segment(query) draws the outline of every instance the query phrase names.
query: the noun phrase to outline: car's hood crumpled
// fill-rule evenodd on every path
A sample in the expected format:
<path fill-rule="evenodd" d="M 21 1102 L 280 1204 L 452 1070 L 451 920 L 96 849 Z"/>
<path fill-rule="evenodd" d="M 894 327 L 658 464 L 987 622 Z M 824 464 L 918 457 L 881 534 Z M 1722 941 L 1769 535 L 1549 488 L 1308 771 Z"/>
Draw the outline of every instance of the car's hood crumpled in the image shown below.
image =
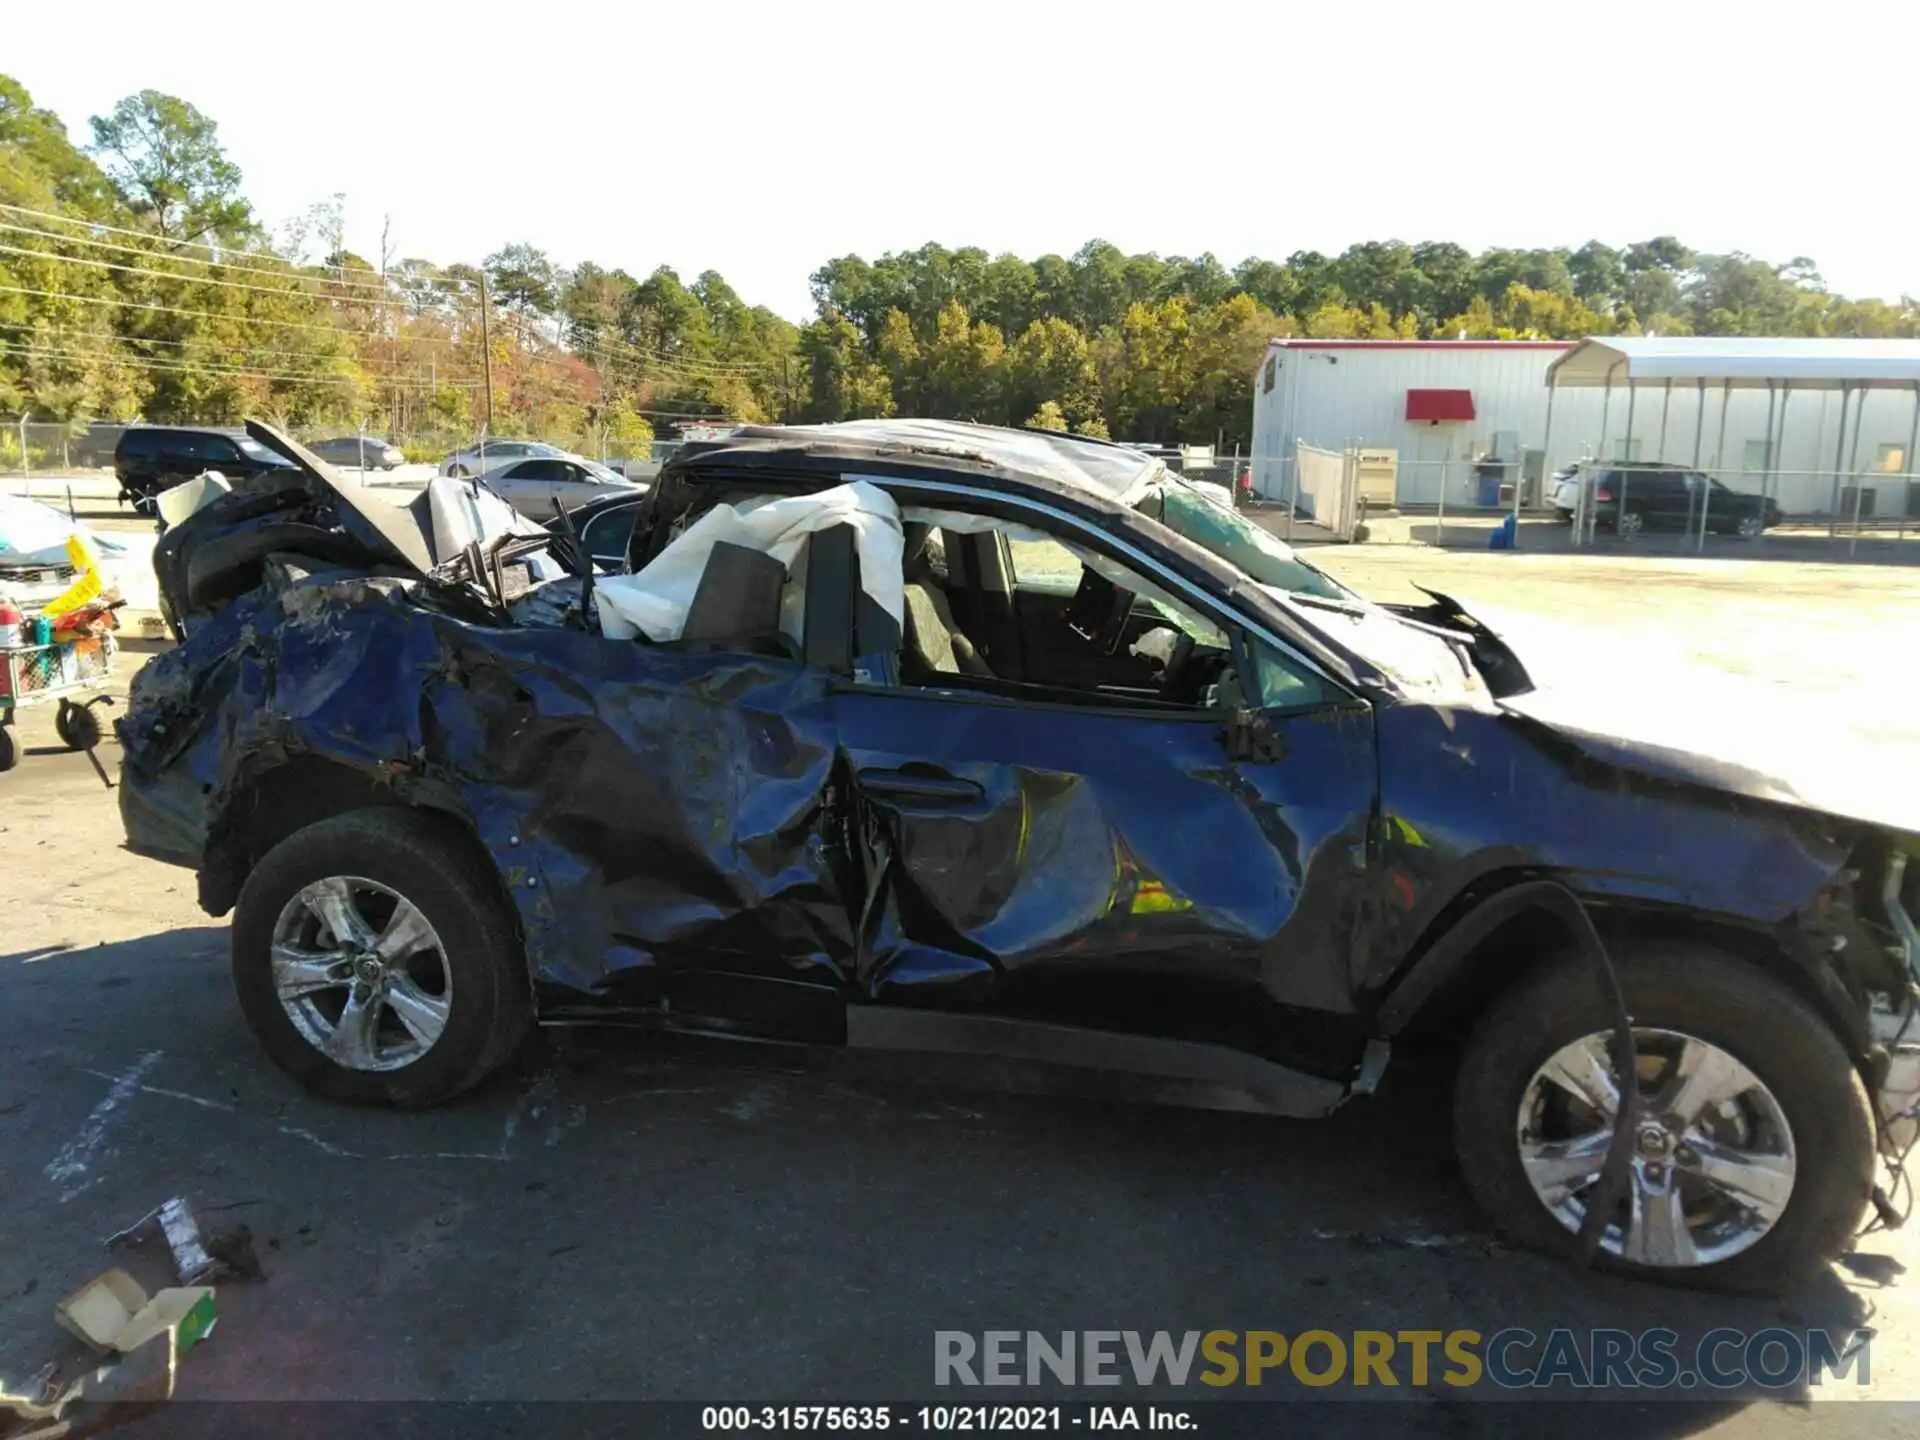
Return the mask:
<path fill-rule="evenodd" d="M 1500 700 L 1502 709 L 1544 725 L 1599 760 L 1645 774 L 1920 835 L 1920 778 L 1910 768 L 1863 765 L 1858 751 L 1835 736 L 1819 745 L 1752 744 L 1734 727 L 1719 725 L 1706 730 L 1698 719 L 1686 720 L 1674 712 L 1597 706 L 1588 692 L 1548 688 Z"/>

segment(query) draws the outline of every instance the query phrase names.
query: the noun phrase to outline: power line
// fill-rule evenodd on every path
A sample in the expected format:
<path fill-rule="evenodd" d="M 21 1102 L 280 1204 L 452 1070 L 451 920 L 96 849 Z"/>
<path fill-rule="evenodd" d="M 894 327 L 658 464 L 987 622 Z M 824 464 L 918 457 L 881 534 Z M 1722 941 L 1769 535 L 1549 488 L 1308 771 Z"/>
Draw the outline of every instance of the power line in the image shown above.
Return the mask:
<path fill-rule="evenodd" d="M 343 304 L 349 297 L 207 277 L 197 277 L 118 263 L 0 244 L 0 252 L 158 278 Z M 621 353 L 662 368 L 674 367 L 688 374 L 720 376 L 771 376 L 771 366 L 765 362 L 693 358 L 685 360 L 608 336 L 597 335 L 598 347 L 588 347 L 587 351 L 610 359 Z M 58 242 L 78 242 L 151 258 L 176 259 L 188 263 L 216 266 L 222 263 L 185 257 L 154 256 L 152 251 L 75 236 L 69 236 L 0 222 L 0 230 L 13 231 Z M 293 270 L 260 270 L 235 266 L 241 273 L 278 274 L 294 280 L 308 279 L 323 285 L 337 283 L 363 285 L 376 290 L 382 301 L 405 306 L 416 293 L 383 281 L 330 281 L 317 276 L 304 276 Z M 0 204 L 0 209 L 38 215 L 46 214 Z M 350 334 L 377 335 L 373 332 L 340 332 Z"/>
<path fill-rule="evenodd" d="M 187 284 L 214 286 L 311 301 L 340 303 L 343 297 L 331 297 L 305 290 L 255 285 L 240 281 L 226 280 L 208 276 L 189 276 L 111 261 L 56 254 L 46 251 L 0 243 L 0 253 L 9 253 L 57 263 L 82 266 L 170 280 Z"/>
<path fill-rule="evenodd" d="M 407 292 L 393 288 L 378 278 L 350 278 L 344 273 L 337 278 L 305 273 L 291 262 L 284 262 L 279 268 L 245 266 L 226 261 L 205 260 L 197 257 L 172 255 L 147 247 L 117 244 L 88 236 L 67 234 L 0 221 L 0 230 L 51 241 L 63 245 L 80 245 L 176 263 L 230 270 L 238 274 L 275 275 L 294 280 L 303 280 L 326 286 L 352 286 L 373 290 L 388 298 Z M 198 277 L 178 276 L 177 278 L 192 281 Z M 54 258 L 67 259 L 77 258 L 62 255 Z"/>
<path fill-rule="evenodd" d="M 187 349 L 199 344 L 216 349 L 244 349 L 254 355 L 286 357 L 309 360 L 321 358 L 309 350 L 278 349 L 251 345 L 232 345 L 212 337 L 200 336 L 185 340 L 78 329 L 68 326 L 53 325 L 31 331 L 35 335 L 46 333 L 99 339 L 136 346 L 158 346 L 175 349 Z M 390 343 L 446 345 L 450 342 L 437 339 L 424 340 L 406 339 Z"/>
<path fill-rule="evenodd" d="M 10 293 L 85 304 L 114 306 L 146 312 L 279 327 L 396 344 L 421 344 L 451 346 L 452 342 L 436 338 L 391 336 L 381 332 L 348 329 L 335 325 L 283 320 L 240 312 L 211 312 L 192 308 L 144 303 L 118 297 L 90 296 L 0 284 L 0 293 Z M 685 380 L 740 377 L 725 373 L 703 373 L 679 362 L 645 361 L 667 372 L 667 378 Z M 586 363 L 579 355 L 568 354 L 563 358 L 526 351 L 515 357 L 521 361 L 566 369 L 567 358 Z M 626 356 L 608 355 L 638 366 L 644 362 Z"/>
<path fill-rule="evenodd" d="M 279 372 L 210 363 L 176 363 L 108 353 L 25 346 L 0 341 L 0 353 L 11 353 L 30 359 L 61 361 L 69 363 L 93 361 L 125 364 L 140 368 L 172 372 L 211 373 L 225 378 L 296 382 L 347 382 L 366 379 L 377 387 L 423 391 L 441 388 L 478 390 L 482 382 L 389 375 L 355 376 L 339 372 Z M 695 412 L 629 407 L 637 415 L 666 419 L 691 420 L 724 420 L 729 418 L 724 410 L 717 409 Z"/>
<path fill-rule="evenodd" d="M 247 250 L 200 241 L 173 240 L 153 232 L 116 226 L 93 220 L 77 218 L 53 212 L 44 212 L 25 207 L 0 203 L 0 211 L 21 214 L 89 230 L 130 236 L 163 244 L 174 250 L 185 248 L 205 250 L 216 255 L 239 255 L 258 259 L 270 257 L 290 264 L 270 250 L 266 252 Z M 191 263 L 233 265 L 237 268 L 247 268 L 234 261 L 198 261 L 185 256 L 172 257 Z M 321 270 L 331 268 L 345 274 L 344 267 L 320 266 Z"/>
<path fill-rule="evenodd" d="M 92 362 L 125 365 L 134 368 L 186 373 L 205 373 L 224 377 L 309 382 L 368 382 L 383 386 L 430 388 L 430 382 L 393 375 L 353 375 L 339 371 L 319 372 L 310 371 L 278 372 L 211 362 L 172 362 L 111 353 L 18 345 L 0 341 L 0 350 L 30 358 L 72 363 Z M 472 388 L 476 382 L 440 381 L 439 385 L 451 388 Z"/>
<path fill-rule="evenodd" d="M 716 368 L 723 364 L 732 364 L 737 362 L 684 361 L 659 357 L 637 350 L 631 353 L 604 349 L 596 346 L 576 347 L 573 353 L 582 357 L 591 356 L 632 365 L 643 369 L 652 368 L 669 372 L 669 378 L 673 378 L 673 372 L 678 372 L 680 378 L 703 379 L 749 379 L 759 376 L 772 377 L 771 367 L 742 368 L 737 370 Z"/>
<path fill-rule="evenodd" d="M 299 371 L 279 372 L 218 362 L 174 362 L 108 352 L 19 345 L 0 341 L 0 350 L 32 358 L 125 365 L 131 368 L 293 381 L 330 381 L 363 379 L 375 385 L 416 388 L 476 388 L 478 382 L 447 379 L 434 381 L 401 376 L 396 372 L 373 372 L 355 376 L 338 371 Z"/>
<path fill-rule="evenodd" d="M 342 336 L 384 340 L 392 338 L 379 332 L 349 330 L 337 326 L 272 319 L 243 312 L 213 312 L 171 306 L 144 304 L 120 298 L 89 296 L 6 285 L 0 285 L 0 293 L 9 293 L 88 304 L 121 306 L 128 309 L 314 331 Z"/>
<path fill-rule="evenodd" d="M 595 341 L 599 346 L 612 346 L 614 350 L 628 352 L 636 356 L 669 364 L 685 364 L 701 366 L 723 371 L 757 372 L 767 368 L 762 362 L 693 359 L 688 362 L 660 351 L 653 351 L 609 336 L 596 334 Z"/>

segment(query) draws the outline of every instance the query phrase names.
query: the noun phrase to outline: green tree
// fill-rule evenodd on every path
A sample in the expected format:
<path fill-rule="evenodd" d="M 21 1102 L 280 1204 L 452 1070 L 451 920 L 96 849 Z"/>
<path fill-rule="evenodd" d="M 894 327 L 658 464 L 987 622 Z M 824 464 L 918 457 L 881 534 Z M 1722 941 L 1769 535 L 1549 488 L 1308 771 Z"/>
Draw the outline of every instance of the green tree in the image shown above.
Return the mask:
<path fill-rule="evenodd" d="M 1069 427 L 1065 414 L 1057 402 L 1048 399 L 1025 422 L 1025 428 L 1064 432 L 1068 431 Z"/>
<path fill-rule="evenodd" d="M 1423 242 L 1412 247 L 1411 260 L 1423 279 L 1422 298 L 1412 308 L 1428 331 L 1443 317 L 1459 313 L 1469 305 L 1475 293 L 1476 265 L 1473 256 L 1463 247 L 1451 242 Z"/>
<path fill-rule="evenodd" d="M 938 315 L 934 335 L 923 351 L 920 400 L 927 413 L 939 417 L 1005 423 L 1007 418 L 1002 399 L 1005 355 L 1004 338 L 998 328 L 985 321 L 973 322 L 959 299 L 950 300 Z"/>
<path fill-rule="evenodd" d="M 116 199 L 112 186 L 98 166 L 72 144 L 56 114 L 34 107 L 28 91 L 11 77 L 0 75 L 0 155 L 7 159 L 0 167 L 0 201 L 38 210 L 55 210 L 79 217 L 105 219 L 111 217 Z"/>
<path fill-rule="evenodd" d="M 921 381 L 922 352 L 906 312 L 890 308 L 885 317 L 876 349 L 879 362 L 889 376 L 890 388 L 895 402 L 905 413 L 916 414 L 922 412 Z"/>
<path fill-rule="evenodd" d="M 1613 307 L 1625 298 L 1626 272 L 1620 252 L 1596 240 L 1592 240 L 1583 245 L 1569 257 L 1568 267 L 1575 293 L 1590 305 Z"/>
<path fill-rule="evenodd" d="M 576 345 L 593 343 L 616 333 L 624 301 L 639 284 L 623 270 L 607 270 L 592 262 L 583 262 L 569 273 L 558 299 L 559 311 L 567 320 L 569 340 Z"/>
<path fill-rule="evenodd" d="M 551 259 L 538 248 L 526 243 L 513 243 L 486 257 L 483 263 L 494 303 L 510 314 L 523 318 L 550 315 L 558 308 L 561 291 L 560 277 Z"/>
<path fill-rule="evenodd" d="M 1100 411 L 1098 380 L 1088 339 L 1073 324 L 1057 315 L 1033 321 L 1008 349 L 1006 376 L 1008 412 L 1015 415 L 1030 414 L 1049 401 L 1059 404 L 1069 424 Z"/>
<path fill-rule="evenodd" d="M 175 245 L 212 236 L 225 238 L 243 236 L 253 228 L 251 208 L 240 195 L 241 173 L 219 147 L 216 123 L 185 101 L 150 88 L 121 100 L 108 116 L 91 118 L 94 144 L 91 148 L 127 208 Z"/>
<path fill-rule="evenodd" d="M 869 358 L 860 331 L 846 316 L 828 313 L 800 331 L 800 351 L 807 368 L 810 390 L 802 413 L 811 422 L 884 417 L 895 413 L 888 374 Z"/>

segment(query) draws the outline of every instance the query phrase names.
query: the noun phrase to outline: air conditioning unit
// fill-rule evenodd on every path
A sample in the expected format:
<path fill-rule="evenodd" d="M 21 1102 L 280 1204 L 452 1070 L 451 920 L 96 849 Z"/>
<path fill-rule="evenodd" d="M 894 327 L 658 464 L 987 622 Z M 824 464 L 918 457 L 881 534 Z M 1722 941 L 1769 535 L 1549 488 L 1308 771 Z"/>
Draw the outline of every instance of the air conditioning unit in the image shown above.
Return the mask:
<path fill-rule="evenodd" d="M 1397 449 L 1362 449 L 1358 453 L 1357 486 L 1359 499 L 1371 510 L 1391 509 L 1396 505 L 1397 489 Z"/>

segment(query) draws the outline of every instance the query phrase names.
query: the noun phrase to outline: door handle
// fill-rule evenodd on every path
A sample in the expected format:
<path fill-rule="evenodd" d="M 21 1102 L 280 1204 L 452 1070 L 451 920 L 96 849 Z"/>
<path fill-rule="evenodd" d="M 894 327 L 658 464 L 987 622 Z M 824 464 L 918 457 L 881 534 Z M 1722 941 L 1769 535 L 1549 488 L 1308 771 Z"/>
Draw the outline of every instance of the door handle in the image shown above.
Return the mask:
<path fill-rule="evenodd" d="M 857 772 L 856 780 L 860 789 L 870 796 L 899 800 L 926 805 L 964 806 L 982 800 L 984 792 L 979 784 L 944 772 L 928 769 L 864 769 Z"/>

